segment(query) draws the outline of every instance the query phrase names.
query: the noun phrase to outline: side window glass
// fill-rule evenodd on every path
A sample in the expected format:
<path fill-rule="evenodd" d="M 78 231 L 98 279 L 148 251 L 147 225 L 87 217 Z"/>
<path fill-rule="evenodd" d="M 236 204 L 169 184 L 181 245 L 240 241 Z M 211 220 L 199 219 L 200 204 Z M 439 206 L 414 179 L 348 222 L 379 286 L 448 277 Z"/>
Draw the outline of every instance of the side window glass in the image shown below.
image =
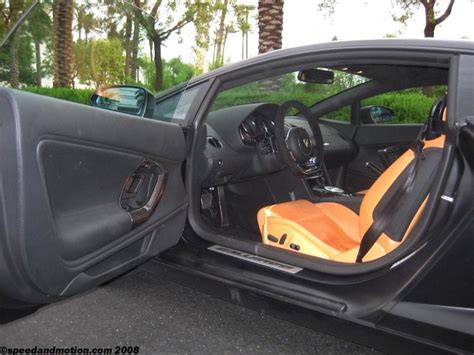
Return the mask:
<path fill-rule="evenodd" d="M 425 87 L 389 92 L 366 99 L 361 102 L 360 115 L 360 120 L 361 124 L 412 124 L 423 123 L 427 120 L 433 101 L 447 91 L 447 86 L 436 86 L 432 87 Z"/>
<path fill-rule="evenodd" d="M 333 120 L 346 122 L 350 122 L 351 120 L 351 106 L 349 105 L 338 109 L 338 110 L 331 112 L 327 114 L 323 117 L 321 118 Z"/>
<path fill-rule="evenodd" d="M 163 100 L 158 100 L 155 105 L 155 108 L 153 114 L 153 119 L 170 122 L 171 121 L 182 121 L 185 119 L 188 112 L 201 86 L 199 85 L 189 89 L 185 89 L 174 95 Z"/>

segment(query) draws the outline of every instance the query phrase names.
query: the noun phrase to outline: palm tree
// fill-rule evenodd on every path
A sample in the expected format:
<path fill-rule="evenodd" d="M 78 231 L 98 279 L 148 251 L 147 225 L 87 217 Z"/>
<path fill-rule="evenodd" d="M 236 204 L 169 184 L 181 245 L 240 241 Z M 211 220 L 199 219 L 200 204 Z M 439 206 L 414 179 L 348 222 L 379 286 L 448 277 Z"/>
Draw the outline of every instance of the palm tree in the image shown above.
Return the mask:
<path fill-rule="evenodd" d="M 223 45 L 225 37 L 226 27 L 226 17 L 228 10 L 229 0 L 223 0 L 221 1 L 217 1 L 215 7 L 220 11 L 220 15 L 219 24 L 216 32 L 215 39 L 215 50 L 214 67 L 218 67 L 222 66 L 224 61 L 223 54 Z"/>
<path fill-rule="evenodd" d="M 234 7 L 234 12 L 237 18 L 237 26 L 240 31 L 242 36 L 241 59 L 248 59 L 248 36 L 251 29 L 251 25 L 249 21 L 249 16 L 251 11 L 255 10 L 255 6 L 251 5 L 237 5 L 237 3 Z"/>
<path fill-rule="evenodd" d="M 282 47 L 283 14 L 284 0 L 258 0 L 258 15 L 259 37 L 259 54 L 265 53 Z M 277 77 L 276 79 L 270 79 L 262 81 L 259 88 L 264 91 L 277 91 L 280 87 L 280 81 Z"/>
<path fill-rule="evenodd" d="M 73 9 L 73 0 L 54 0 L 53 9 L 53 29 L 54 37 L 53 42 L 54 60 L 53 64 L 54 70 L 53 87 L 72 87 L 72 31 Z"/>
<path fill-rule="evenodd" d="M 51 7 L 51 3 L 48 1 L 43 1 L 40 6 L 31 15 L 28 22 L 27 29 L 31 37 L 35 47 L 36 78 L 36 86 L 40 88 L 42 84 L 43 70 L 42 66 L 41 49 L 41 44 L 49 42 L 51 37 L 51 21 L 50 17 L 48 13 Z"/>
<path fill-rule="evenodd" d="M 258 0 L 258 15 L 259 37 L 259 53 L 265 53 L 282 47 L 283 14 L 284 0 Z"/>
<path fill-rule="evenodd" d="M 195 29 L 195 46 L 193 50 L 195 54 L 195 63 L 196 73 L 200 74 L 207 71 L 206 55 L 209 49 L 210 37 L 210 29 L 211 23 L 214 19 L 216 9 L 212 2 L 205 0 L 196 0 L 196 11 L 193 22 Z M 214 60 L 215 53 L 213 57 Z"/>
<path fill-rule="evenodd" d="M 77 31 L 78 35 L 78 39 L 81 40 L 82 38 L 82 31 L 84 27 L 84 23 L 85 21 L 84 19 L 86 15 L 86 8 L 85 4 L 81 4 L 75 8 L 76 27 L 75 28 Z"/>
<path fill-rule="evenodd" d="M 25 1 L 21 0 L 9 0 L 8 3 L 4 0 L 0 5 L 0 32 L 3 36 L 8 29 L 17 21 L 21 13 L 26 7 Z M 9 80 L 10 84 L 13 88 L 19 87 L 19 75 L 18 52 L 18 44 L 17 37 L 18 33 L 13 33 L 10 38 L 8 46 L 9 50 L 10 68 L 10 76 Z"/>
<path fill-rule="evenodd" d="M 85 37 L 86 43 L 89 39 L 89 36 L 90 32 L 98 32 L 100 25 L 99 27 L 99 22 L 95 19 L 93 14 L 89 13 L 84 14 L 83 22 L 83 27 L 85 35 Z"/>
<path fill-rule="evenodd" d="M 17 34 L 14 34 L 11 36 L 10 43 L 10 84 L 12 88 L 18 88 L 20 83 L 19 80 L 19 74 L 18 55 L 17 38 Z"/>

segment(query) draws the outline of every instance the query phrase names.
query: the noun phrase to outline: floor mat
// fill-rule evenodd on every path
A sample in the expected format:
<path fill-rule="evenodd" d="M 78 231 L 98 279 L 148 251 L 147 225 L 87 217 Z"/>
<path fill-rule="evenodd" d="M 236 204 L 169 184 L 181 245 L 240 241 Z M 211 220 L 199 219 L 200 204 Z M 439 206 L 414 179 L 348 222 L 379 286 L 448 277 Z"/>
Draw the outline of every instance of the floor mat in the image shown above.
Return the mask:
<path fill-rule="evenodd" d="M 104 347 L 111 348 L 124 345 L 140 347 L 140 354 L 163 353 L 207 353 L 290 353 L 294 354 L 313 353 L 336 354 L 346 353 L 359 354 L 378 353 L 357 345 L 280 320 L 224 301 L 167 281 L 140 269 L 136 271 L 88 293 L 60 303 L 48 306 L 25 318 L 0 326 L 0 346 L 45 347 L 66 347 L 70 346 L 87 347 Z"/>

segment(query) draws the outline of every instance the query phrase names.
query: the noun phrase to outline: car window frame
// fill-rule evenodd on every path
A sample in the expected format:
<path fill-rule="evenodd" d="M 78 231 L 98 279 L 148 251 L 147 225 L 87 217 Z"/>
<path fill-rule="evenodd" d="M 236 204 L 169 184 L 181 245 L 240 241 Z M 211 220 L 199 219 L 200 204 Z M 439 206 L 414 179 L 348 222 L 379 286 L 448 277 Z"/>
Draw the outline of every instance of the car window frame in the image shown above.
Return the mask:
<path fill-rule="evenodd" d="M 173 118 L 169 121 L 162 121 L 186 127 L 192 125 L 193 121 L 198 109 L 201 105 L 209 89 L 210 84 L 211 80 L 197 81 L 193 83 L 192 78 L 190 81 L 182 83 L 167 90 L 155 95 L 154 104 L 155 106 L 160 103 L 167 100 L 172 98 L 177 95 L 181 95 L 184 91 L 193 89 L 199 87 L 198 91 L 194 97 L 190 106 L 184 118 L 185 119 L 177 119 Z M 155 118 L 148 118 L 151 119 L 160 121 L 159 119 Z"/>

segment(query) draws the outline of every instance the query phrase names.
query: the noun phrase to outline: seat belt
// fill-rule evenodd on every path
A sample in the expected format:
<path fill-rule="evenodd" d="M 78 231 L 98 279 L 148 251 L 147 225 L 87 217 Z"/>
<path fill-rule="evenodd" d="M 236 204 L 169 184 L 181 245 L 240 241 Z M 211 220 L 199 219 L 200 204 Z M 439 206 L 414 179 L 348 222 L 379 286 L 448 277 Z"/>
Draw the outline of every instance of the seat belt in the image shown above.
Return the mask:
<path fill-rule="evenodd" d="M 379 211 L 378 217 L 371 225 L 362 238 L 356 260 L 359 264 L 387 227 L 391 220 L 393 213 L 403 207 L 401 203 L 406 195 L 412 191 L 420 160 L 424 160 L 425 158 L 423 151 L 424 144 L 423 140 L 427 127 L 426 123 L 420 131 L 414 143 L 410 148 L 414 151 L 414 158 L 407 175 L 407 179 L 400 186 L 396 191 L 390 203 L 386 204 L 380 212 Z"/>

